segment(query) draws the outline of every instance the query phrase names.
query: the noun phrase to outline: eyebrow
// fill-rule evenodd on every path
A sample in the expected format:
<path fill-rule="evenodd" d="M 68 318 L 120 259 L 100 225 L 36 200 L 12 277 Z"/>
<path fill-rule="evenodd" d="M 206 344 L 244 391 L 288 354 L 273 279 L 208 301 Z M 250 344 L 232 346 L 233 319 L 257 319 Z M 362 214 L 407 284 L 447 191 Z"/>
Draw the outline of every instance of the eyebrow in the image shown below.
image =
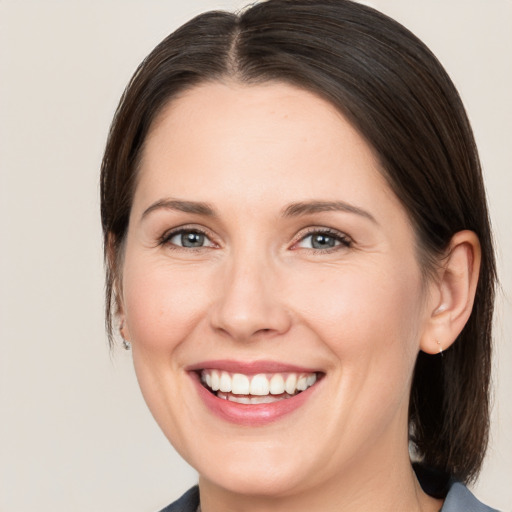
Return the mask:
<path fill-rule="evenodd" d="M 202 202 L 188 201 L 172 199 L 162 199 L 157 201 L 148 207 L 142 214 L 141 219 L 142 220 L 155 210 L 162 209 L 171 210 L 194 214 L 211 217 L 217 216 L 212 206 L 207 203 Z"/>
<path fill-rule="evenodd" d="M 281 213 L 282 217 L 296 217 L 331 211 L 338 211 L 350 213 L 358 215 L 368 219 L 374 223 L 378 224 L 374 216 L 367 211 L 361 208 L 342 201 L 316 201 L 299 202 L 290 204 L 283 209 Z M 170 210 L 210 217 L 216 217 L 217 215 L 214 208 L 208 203 L 204 202 L 189 201 L 174 199 L 161 199 L 149 206 L 142 214 L 141 219 L 142 220 L 155 210 L 162 209 Z"/>
<path fill-rule="evenodd" d="M 307 202 L 303 202 L 293 203 L 289 205 L 283 210 L 282 215 L 285 217 L 294 217 L 318 213 L 320 212 L 337 211 L 352 213 L 368 219 L 377 225 L 378 223 L 374 216 L 367 211 L 361 208 L 342 201 L 309 201 Z"/>

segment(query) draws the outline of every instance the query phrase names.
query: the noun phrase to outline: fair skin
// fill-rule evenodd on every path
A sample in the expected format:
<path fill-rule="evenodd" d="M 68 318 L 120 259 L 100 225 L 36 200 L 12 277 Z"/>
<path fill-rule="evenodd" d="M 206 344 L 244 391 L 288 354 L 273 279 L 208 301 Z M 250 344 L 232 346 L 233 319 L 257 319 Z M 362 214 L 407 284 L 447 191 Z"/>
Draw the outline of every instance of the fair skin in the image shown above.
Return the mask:
<path fill-rule="evenodd" d="M 408 406 L 413 366 L 419 350 L 436 353 L 440 339 L 445 350 L 455 339 L 471 310 L 479 261 L 478 242 L 471 232 L 457 233 L 435 279 L 426 281 L 418 262 L 414 231 L 403 208 L 386 183 L 371 149 L 334 107 L 313 94 L 285 84 L 246 86 L 230 83 L 210 83 L 193 88 L 171 102 L 158 117 L 147 137 L 129 223 L 119 289 L 123 335 L 132 342 L 134 365 L 145 400 L 160 427 L 181 455 L 199 472 L 202 512 L 233 511 L 438 511 L 443 503 L 423 494 L 411 468 L 408 451 Z M 235 388 L 226 401 L 200 381 L 216 373 L 239 374 L 251 382 L 255 374 L 264 374 L 264 378 L 313 377 L 307 390 L 292 397 L 277 396 L 272 404 L 238 404 Z"/>

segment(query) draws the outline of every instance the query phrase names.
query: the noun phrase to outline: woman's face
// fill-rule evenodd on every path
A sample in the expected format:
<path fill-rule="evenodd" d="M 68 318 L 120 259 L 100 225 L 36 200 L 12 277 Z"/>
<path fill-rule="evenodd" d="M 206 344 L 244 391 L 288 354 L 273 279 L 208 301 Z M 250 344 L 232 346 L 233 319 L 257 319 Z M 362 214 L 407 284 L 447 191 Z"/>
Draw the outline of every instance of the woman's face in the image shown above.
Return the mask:
<path fill-rule="evenodd" d="M 205 481 L 231 491 L 270 495 L 284 495 L 371 467 L 407 452 L 407 414 L 412 370 L 427 317 L 427 291 L 416 256 L 414 231 L 402 206 L 386 184 L 372 150 L 332 105 L 310 93 L 282 83 L 253 86 L 212 83 L 193 88 L 170 103 L 156 121 L 146 141 L 128 229 L 122 273 L 122 310 L 126 336 L 132 343 L 135 368 L 145 400 L 166 436 Z"/>

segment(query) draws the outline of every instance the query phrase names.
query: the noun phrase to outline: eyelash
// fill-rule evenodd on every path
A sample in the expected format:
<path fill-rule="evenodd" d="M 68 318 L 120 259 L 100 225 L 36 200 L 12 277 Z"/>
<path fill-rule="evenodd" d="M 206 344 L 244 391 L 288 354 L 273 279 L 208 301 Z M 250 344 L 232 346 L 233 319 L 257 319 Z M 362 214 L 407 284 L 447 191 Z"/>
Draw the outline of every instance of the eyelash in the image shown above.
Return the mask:
<path fill-rule="evenodd" d="M 335 240 L 338 244 L 333 247 L 323 249 L 313 248 L 301 248 L 314 254 L 322 254 L 334 252 L 342 249 L 346 249 L 351 247 L 353 243 L 352 239 L 342 232 L 329 228 L 321 228 L 316 228 L 310 229 L 305 233 L 301 233 L 296 239 L 293 245 L 295 247 L 309 237 L 312 237 L 316 235 L 324 235 Z"/>
<path fill-rule="evenodd" d="M 205 230 L 195 227 L 190 227 L 184 226 L 165 233 L 159 240 L 159 245 L 166 245 L 174 250 L 192 250 L 197 251 L 217 246 L 212 240 L 211 235 Z M 317 235 L 324 235 L 335 240 L 338 244 L 332 247 L 323 249 L 313 248 L 301 248 L 312 253 L 322 254 L 329 253 L 342 249 L 350 248 L 353 243 L 350 237 L 339 231 L 329 228 L 313 228 L 298 235 L 292 245 L 292 250 L 298 250 L 297 245 L 308 238 Z M 187 233 L 201 235 L 210 241 L 213 246 L 187 247 L 178 245 L 170 242 L 174 237 Z"/>
<path fill-rule="evenodd" d="M 213 242 L 210 234 L 206 231 L 197 227 L 191 227 L 184 226 L 167 232 L 161 237 L 159 241 L 159 245 L 165 245 L 169 247 L 174 250 L 184 250 L 191 251 L 189 250 L 197 251 L 202 250 L 206 248 L 210 248 L 212 246 L 191 247 L 187 247 L 174 244 L 170 242 L 175 236 L 186 234 L 195 234 L 203 236 L 210 241 L 213 246 L 218 245 Z"/>

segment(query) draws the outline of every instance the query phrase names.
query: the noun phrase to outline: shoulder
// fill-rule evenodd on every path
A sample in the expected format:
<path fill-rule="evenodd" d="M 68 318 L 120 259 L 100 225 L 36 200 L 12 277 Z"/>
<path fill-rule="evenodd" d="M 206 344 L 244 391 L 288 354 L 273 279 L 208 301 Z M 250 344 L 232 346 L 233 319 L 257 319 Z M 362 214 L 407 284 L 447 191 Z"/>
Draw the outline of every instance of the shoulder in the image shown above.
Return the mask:
<path fill-rule="evenodd" d="M 199 491 L 198 486 L 195 486 L 190 489 L 184 494 L 176 501 L 161 510 L 161 512 L 196 512 L 197 508 L 199 504 Z"/>
<path fill-rule="evenodd" d="M 450 488 L 443 506 L 440 512 L 498 512 L 498 511 L 483 504 L 469 491 L 466 486 L 459 482 L 454 482 L 450 487 Z"/>

